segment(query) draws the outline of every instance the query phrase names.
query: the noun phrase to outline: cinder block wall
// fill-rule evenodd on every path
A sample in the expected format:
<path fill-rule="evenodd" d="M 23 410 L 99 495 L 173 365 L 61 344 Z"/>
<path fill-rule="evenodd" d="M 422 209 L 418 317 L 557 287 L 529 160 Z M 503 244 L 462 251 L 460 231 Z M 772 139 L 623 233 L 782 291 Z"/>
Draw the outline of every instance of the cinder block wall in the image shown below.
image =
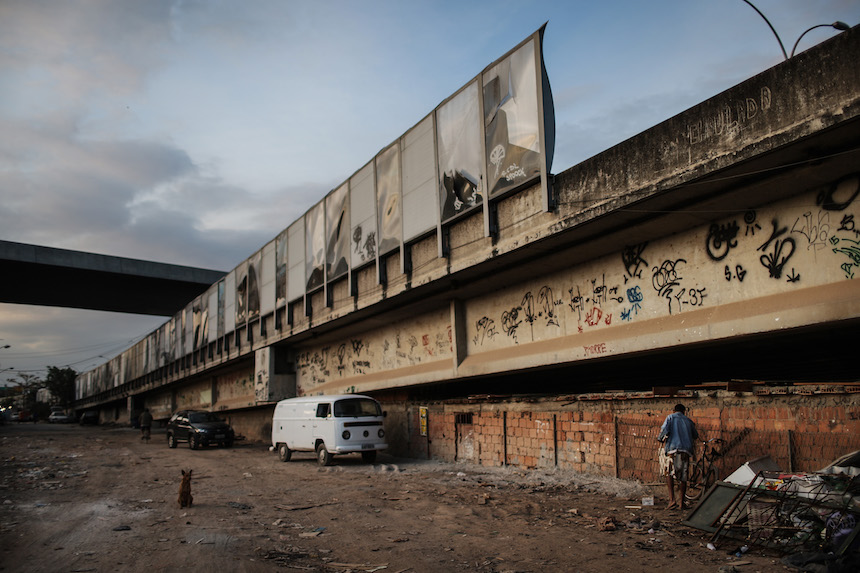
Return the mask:
<path fill-rule="evenodd" d="M 698 427 L 701 439 L 721 438 L 726 441 L 723 458 L 719 463 L 719 478 L 725 477 L 745 462 L 768 454 L 785 471 L 817 471 L 841 455 L 860 449 L 860 394 L 857 385 L 845 388 L 799 389 L 806 395 L 761 390 L 757 392 L 688 392 L 687 396 L 635 398 L 617 394 L 587 399 L 572 397 L 489 402 L 449 401 L 385 404 L 386 408 L 405 411 L 406 428 L 398 428 L 402 438 L 391 443 L 391 454 L 407 457 L 469 462 L 487 466 L 509 465 L 525 468 L 560 468 L 650 482 L 659 481 L 656 438 L 663 420 L 678 402 L 684 403 Z M 428 408 L 427 435 L 422 435 L 419 408 Z"/>
<path fill-rule="evenodd" d="M 256 442 L 271 443 L 272 419 L 274 411 L 274 406 L 267 406 L 267 407 L 233 411 L 217 412 L 219 416 L 223 417 L 233 428 L 237 435 L 242 437 L 249 442 Z"/>

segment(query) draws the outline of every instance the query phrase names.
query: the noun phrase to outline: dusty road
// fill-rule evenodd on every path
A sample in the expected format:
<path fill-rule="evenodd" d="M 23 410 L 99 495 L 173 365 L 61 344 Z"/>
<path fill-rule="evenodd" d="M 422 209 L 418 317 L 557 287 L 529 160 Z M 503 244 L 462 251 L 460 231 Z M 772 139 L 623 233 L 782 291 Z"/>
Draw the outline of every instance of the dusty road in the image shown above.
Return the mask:
<path fill-rule="evenodd" d="M 626 571 L 690 572 L 730 570 L 734 563 L 737 571 L 784 571 L 777 558 L 753 550 L 740 560 L 726 554 L 730 546 L 708 551 L 706 534 L 680 525 L 681 513 L 664 510 L 663 491 L 621 481 L 562 472 L 531 471 L 395 459 L 382 455 L 375 465 L 364 465 L 358 457 L 335 458 L 335 466 L 320 468 L 312 454 L 295 454 L 291 462 L 282 463 L 262 444 L 237 443 L 232 449 L 168 449 L 163 432 L 155 432 L 151 443 L 142 443 L 134 429 L 40 424 L 0 425 L 0 456 L 3 462 L 0 483 L 0 571 L 112 572 L 119 571 L 255 572 L 288 569 L 325 572 L 380 571 L 385 573 L 471 571 L 483 572 Z M 177 500 L 181 469 L 193 470 L 193 507 L 180 509 Z M 599 531 L 598 520 L 611 517 L 618 526 L 614 531 Z M 631 509 L 654 492 L 657 506 Z"/>

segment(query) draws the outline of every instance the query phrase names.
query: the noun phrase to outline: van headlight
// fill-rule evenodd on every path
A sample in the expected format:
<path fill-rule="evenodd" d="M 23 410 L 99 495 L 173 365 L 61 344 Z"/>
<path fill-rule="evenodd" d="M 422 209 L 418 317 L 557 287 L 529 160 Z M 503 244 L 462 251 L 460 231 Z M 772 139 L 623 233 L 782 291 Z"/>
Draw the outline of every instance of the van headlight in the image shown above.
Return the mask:
<path fill-rule="evenodd" d="M 383 438 L 385 434 L 384 430 L 383 429 L 379 429 L 378 432 L 378 436 L 379 438 Z"/>
<path fill-rule="evenodd" d="M 347 440 L 350 439 L 351 435 L 351 434 L 348 430 L 344 430 L 342 434 L 343 439 Z"/>

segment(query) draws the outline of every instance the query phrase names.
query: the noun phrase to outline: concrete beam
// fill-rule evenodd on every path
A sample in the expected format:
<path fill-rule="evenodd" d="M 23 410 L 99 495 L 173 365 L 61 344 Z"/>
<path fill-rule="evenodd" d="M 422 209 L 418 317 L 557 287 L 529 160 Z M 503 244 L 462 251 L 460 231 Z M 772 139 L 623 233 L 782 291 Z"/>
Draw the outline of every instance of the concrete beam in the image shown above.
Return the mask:
<path fill-rule="evenodd" d="M 7 303 L 76 308 L 161 316 L 171 316 L 225 275 L 222 271 L 205 269 L 4 241 L 0 241 L 0 302 Z"/>

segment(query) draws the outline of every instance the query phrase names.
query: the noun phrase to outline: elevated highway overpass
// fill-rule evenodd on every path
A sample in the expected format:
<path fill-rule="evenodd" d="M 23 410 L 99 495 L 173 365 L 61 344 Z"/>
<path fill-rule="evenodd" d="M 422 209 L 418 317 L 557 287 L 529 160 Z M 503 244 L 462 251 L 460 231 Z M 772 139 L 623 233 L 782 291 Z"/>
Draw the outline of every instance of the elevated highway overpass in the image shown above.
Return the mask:
<path fill-rule="evenodd" d="M 105 418 L 126 419 L 145 406 L 162 420 L 178 407 L 222 411 L 245 436 L 265 440 L 274 402 L 296 394 L 359 392 L 378 396 L 390 413 L 386 423 L 395 453 L 531 467 L 555 464 L 585 471 L 654 479 L 647 460 L 654 450 L 624 436 L 647 436 L 646 426 L 623 430 L 650 417 L 648 428 L 681 396 L 711 432 L 742 436 L 759 449 L 788 440 L 787 452 L 773 455 L 791 461 L 797 432 L 809 436 L 809 464 L 818 463 L 830 446 L 860 450 L 860 387 L 855 350 L 860 314 L 860 126 L 860 30 L 851 29 L 551 178 L 503 195 L 401 242 L 396 249 L 348 264 L 345 272 L 325 267 L 327 242 L 316 260 L 315 208 L 170 318 L 164 326 L 120 356 L 78 378 L 78 407 L 99 409 Z M 410 152 L 424 133 L 424 120 L 397 142 L 406 171 Z M 351 191 L 364 188 L 364 168 L 343 185 Z"/>
<path fill-rule="evenodd" d="M 225 272 L 56 248 L 0 240 L 0 264 L 4 278 L 0 283 L 0 302 L 44 306 L 54 306 L 160 316 L 171 316 L 186 305 L 188 301 L 206 290 L 224 276 Z"/>

